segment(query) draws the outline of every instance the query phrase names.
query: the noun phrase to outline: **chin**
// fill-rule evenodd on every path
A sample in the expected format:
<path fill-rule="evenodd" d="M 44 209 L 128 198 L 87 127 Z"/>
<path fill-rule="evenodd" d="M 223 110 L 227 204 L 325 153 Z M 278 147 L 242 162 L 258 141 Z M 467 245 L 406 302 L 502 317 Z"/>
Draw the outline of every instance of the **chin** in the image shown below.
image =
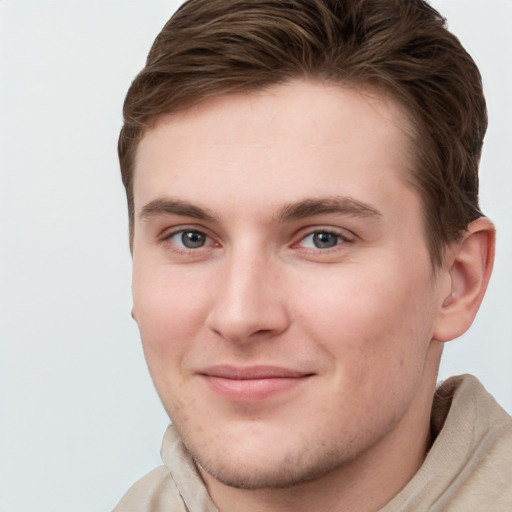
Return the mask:
<path fill-rule="evenodd" d="M 265 457 L 264 460 L 245 459 L 239 460 L 220 460 L 216 458 L 212 464 L 194 457 L 195 462 L 203 476 L 210 477 L 225 485 L 233 488 L 249 490 L 281 489 L 293 487 L 314 481 L 332 472 L 343 463 L 339 454 L 332 453 L 316 453 L 314 460 L 309 460 L 308 455 L 314 454 L 307 449 L 302 452 L 281 456 L 279 460 L 273 460 L 269 457 Z"/>

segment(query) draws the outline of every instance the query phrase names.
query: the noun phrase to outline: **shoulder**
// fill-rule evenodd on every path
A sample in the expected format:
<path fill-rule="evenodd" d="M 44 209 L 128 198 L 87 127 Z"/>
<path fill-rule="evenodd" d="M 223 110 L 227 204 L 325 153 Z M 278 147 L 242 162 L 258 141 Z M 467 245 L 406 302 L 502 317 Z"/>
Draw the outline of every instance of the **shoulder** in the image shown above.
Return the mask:
<path fill-rule="evenodd" d="M 113 511 L 114 512 L 167 512 L 171 510 L 175 512 L 187 510 L 185 506 L 178 490 L 168 470 L 165 466 L 159 466 L 139 480 L 127 491 Z"/>
<path fill-rule="evenodd" d="M 167 429 L 164 436 L 161 453 L 164 464 L 156 468 L 134 484 L 125 494 L 113 512 L 216 512 L 216 508 L 210 498 L 192 458 L 171 423 Z"/>
<path fill-rule="evenodd" d="M 410 482 L 381 512 L 465 512 L 469 510 L 492 510 L 496 512 L 508 512 L 512 510 L 512 419 L 474 377 L 467 375 L 449 379 L 437 389 L 432 412 L 432 433 L 435 441 L 422 466 Z"/>

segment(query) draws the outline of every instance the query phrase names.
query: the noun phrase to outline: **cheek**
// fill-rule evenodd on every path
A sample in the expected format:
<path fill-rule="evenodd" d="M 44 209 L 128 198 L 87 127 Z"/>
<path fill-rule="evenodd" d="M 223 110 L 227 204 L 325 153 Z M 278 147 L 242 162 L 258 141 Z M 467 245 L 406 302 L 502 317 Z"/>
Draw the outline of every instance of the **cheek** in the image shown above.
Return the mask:
<path fill-rule="evenodd" d="M 204 323 L 204 316 L 197 284 L 188 285 L 187 281 L 163 274 L 153 275 L 146 272 L 142 279 L 134 272 L 133 288 L 134 312 L 140 332 L 146 362 L 155 387 L 169 416 L 174 417 L 193 404 L 194 396 L 186 392 L 187 376 L 184 362 L 195 341 L 202 338 L 198 336 Z"/>
<path fill-rule="evenodd" d="M 146 273 L 139 275 L 135 270 L 133 282 L 134 315 L 139 327 L 148 365 L 152 372 L 157 366 L 168 364 L 172 361 L 177 362 L 196 337 L 204 322 L 204 302 L 201 292 L 205 290 L 201 285 L 200 280 L 189 280 L 172 272 Z"/>
<path fill-rule="evenodd" d="M 314 293 L 295 293 L 303 303 L 299 308 L 302 312 L 302 321 L 311 338 L 316 339 L 337 361 L 350 360 L 354 368 L 364 372 L 365 368 L 373 373 L 378 373 L 380 367 L 389 374 L 389 368 L 399 368 L 408 364 L 416 370 L 424 357 L 430 341 L 433 321 L 433 308 L 428 305 L 432 300 L 430 292 L 430 282 L 419 273 L 410 275 L 405 279 L 400 279 L 400 272 L 394 272 L 392 267 L 388 266 L 385 273 L 367 268 L 363 269 L 351 268 L 348 272 L 315 282 L 317 287 L 308 286 Z M 317 282 L 329 283 L 319 288 Z"/>
<path fill-rule="evenodd" d="M 350 411 L 352 425 L 391 422 L 405 411 L 420 386 L 431 338 L 432 317 L 428 302 L 428 282 L 419 278 L 408 284 L 398 285 L 396 277 L 377 273 L 373 276 L 368 272 L 358 278 L 354 269 L 350 277 L 337 281 L 331 280 L 331 285 L 308 297 L 309 307 L 303 309 L 302 325 L 308 336 L 325 355 L 332 361 L 330 387 L 332 391 L 323 402 L 325 417 L 333 410 Z"/>

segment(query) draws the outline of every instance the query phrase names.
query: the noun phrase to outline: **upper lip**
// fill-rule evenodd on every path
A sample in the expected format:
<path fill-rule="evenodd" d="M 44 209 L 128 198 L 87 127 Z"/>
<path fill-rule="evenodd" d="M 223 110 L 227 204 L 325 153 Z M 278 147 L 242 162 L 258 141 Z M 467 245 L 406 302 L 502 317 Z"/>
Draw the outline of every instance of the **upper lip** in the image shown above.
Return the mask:
<path fill-rule="evenodd" d="M 221 378 L 237 380 L 253 380 L 260 379 L 283 378 L 298 378 L 310 376 L 313 372 L 305 372 L 277 366 L 266 366 L 262 365 L 246 367 L 242 367 L 227 365 L 216 365 L 204 369 L 199 372 L 202 375 Z"/>

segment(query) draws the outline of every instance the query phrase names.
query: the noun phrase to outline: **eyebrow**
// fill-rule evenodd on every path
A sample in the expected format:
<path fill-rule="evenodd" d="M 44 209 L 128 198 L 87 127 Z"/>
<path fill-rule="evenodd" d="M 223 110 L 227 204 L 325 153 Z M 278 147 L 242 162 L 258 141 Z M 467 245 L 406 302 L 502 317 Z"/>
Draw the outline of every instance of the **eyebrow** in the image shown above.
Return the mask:
<path fill-rule="evenodd" d="M 273 219 L 280 223 L 295 219 L 300 219 L 323 214 L 336 214 L 354 217 L 382 217 L 381 213 L 373 207 L 361 201 L 346 196 L 335 196 L 323 198 L 310 198 L 284 205 Z M 186 201 L 170 199 L 156 199 L 144 206 L 141 211 L 140 216 L 141 220 L 147 220 L 153 217 L 159 217 L 171 215 L 185 216 L 201 220 L 216 221 L 216 216 L 209 210 L 204 209 Z"/>
<path fill-rule="evenodd" d="M 140 212 L 140 218 L 143 220 L 147 220 L 153 217 L 160 217 L 170 215 L 174 215 L 190 217 L 201 220 L 215 221 L 215 217 L 211 212 L 185 201 L 168 199 L 156 199 L 145 205 Z"/>
<path fill-rule="evenodd" d="M 300 219 L 317 215 L 333 213 L 353 217 L 374 217 L 379 218 L 383 216 L 379 211 L 370 205 L 352 198 L 343 196 L 331 196 L 333 197 L 307 199 L 297 202 L 288 204 L 281 208 L 277 216 L 277 221 L 282 222 L 294 219 Z"/>

